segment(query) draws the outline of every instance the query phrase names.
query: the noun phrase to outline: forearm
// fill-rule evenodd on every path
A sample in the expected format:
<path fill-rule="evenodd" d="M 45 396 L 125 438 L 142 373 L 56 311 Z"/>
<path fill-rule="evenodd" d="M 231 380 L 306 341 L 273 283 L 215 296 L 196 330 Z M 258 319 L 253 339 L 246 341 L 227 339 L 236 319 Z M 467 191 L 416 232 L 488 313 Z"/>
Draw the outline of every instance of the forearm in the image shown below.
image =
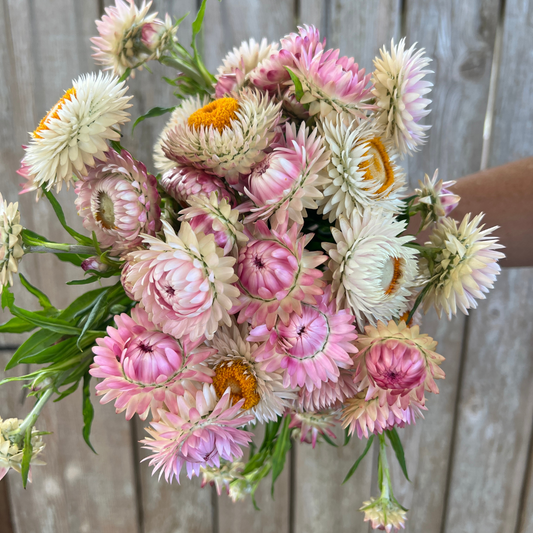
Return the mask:
<path fill-rule="evenodd" d="M 533 157 L 476 173 L 459 179 L 452 190 L 461 197 L 460 205 L 449 215 L 460 221 L 466 213 L 476 214 L 480 212 L 485 212 L 484 222 L 486 227 L 501 226 L 495 233 L 505 247 L 506 258 L 500 262 L 502 266 L 533 266 Z"/>

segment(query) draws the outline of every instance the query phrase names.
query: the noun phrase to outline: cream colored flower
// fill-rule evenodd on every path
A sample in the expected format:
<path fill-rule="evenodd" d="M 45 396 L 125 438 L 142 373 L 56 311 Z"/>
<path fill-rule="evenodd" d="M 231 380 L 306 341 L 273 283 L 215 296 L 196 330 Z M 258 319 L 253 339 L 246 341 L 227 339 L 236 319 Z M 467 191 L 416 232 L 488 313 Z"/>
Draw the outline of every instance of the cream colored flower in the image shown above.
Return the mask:
<path fill-rule="evenodd" d="M 22 240 L 21 233 L 23 228 L 20 222 L 20 213 L 18 210 L 18 203 L 7 203 L 0 194 L 0 295 L 4 287 L 13 285 L 13 274 L 18 272 L 18 265 L 24 253 L 22 246 Z"/>

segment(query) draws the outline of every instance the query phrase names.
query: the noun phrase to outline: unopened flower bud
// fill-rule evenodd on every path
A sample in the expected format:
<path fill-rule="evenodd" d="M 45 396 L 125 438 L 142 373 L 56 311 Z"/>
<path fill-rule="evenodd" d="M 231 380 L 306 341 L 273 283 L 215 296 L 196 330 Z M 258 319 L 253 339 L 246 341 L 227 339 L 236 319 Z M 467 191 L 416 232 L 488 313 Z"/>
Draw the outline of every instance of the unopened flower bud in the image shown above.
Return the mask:
<path fill-rule="evenodd" d="M 101 272 L 104 272 L 108 270 L 108 266 L 100 261 L 99 257 L 94 256 L 84 260 L 81 265 L 81 268 L 86 272 L 90 270 Z"/>

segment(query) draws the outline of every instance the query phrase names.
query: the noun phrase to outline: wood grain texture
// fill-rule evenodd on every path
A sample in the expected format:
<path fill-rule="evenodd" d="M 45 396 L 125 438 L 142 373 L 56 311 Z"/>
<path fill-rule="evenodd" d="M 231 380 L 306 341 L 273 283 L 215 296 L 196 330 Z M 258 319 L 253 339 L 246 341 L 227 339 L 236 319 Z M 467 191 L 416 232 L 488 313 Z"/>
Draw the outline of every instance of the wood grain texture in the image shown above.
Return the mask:
<path fill-rule="evenodd" d="M 218 500 L 218 533 L 233 533 L 237 531 L 242 531 L 248 533 L 290 533 L 289 519 L 291 499 L 290 490 L 290 473 L 291 467 L 288 453 L 285 468 L 275 484 L 274 499 L 271 495 L 271 479 L 270 475 L 262 481 L 256 493 L 256 501 L 260 511 L 255 509 L 250 497 L 243 501 L 234 503 L 224 492 Z M 255 444 L 260 446 L 264 436 L 264 425 L 257 425 L 253 430 Z"/>
<path fill-rule="evenodd" d="M 360 67 L 365 68 L 367 72 L 373 71 L 373 60 L 383 45 L 390 42 L 393 37 L 397 40 L 400 32 L 401 8 L 400 0 L 377 0 L 370 2 L 363 0 L 331 0 L 330 5 L 328 36 L 328 47 L 339 48 L 342 55 L 353 56 Z"/>
<path fill-rule="evenodd" d="M 406 2 L 405 25 L 408 47 L 418 41 L 418 47 L 425 48 L 427 56 L 433 59 L 429 67 L 435 73 L 427 78 L 435 84 L 429 98 L 433 100 L 430 115 L 423 120 L 433 125 L 429 132 L 429 140 L 414 157 L 408 159 L 408 172 L 411 186 L 415 186 L 425 173 L 432 175 L 437 167 L 442 179 L 455 179 L 480 169 L 483 141 L 483 128 L 487 105 L 492 59 L 499 9 L 499 0 L 466 1 L 462 0 L 410 0 Z"/>
<path fill-rule="evenodd" d="M 438 340 L 437 352 L 446 358 L 442 366 L 446 374 L 445 380 L 437 383 L 441 392 L 436 396 L 430 393 L 426 394 L 428 411 L 424 413 L 424 420 L 418 420 L 416 426 L 410 426 L 398 431 L 403 444 L 410 482 L 406 480 L 390 447 L 388 451 L 392 470 L 394 493 L 399 502 L 409 510 L 405 531 L 412 533 L 440 533 L 441 529 L 453 432 L 456 402 L 459 383 L 465 316 L 456 317 L 453 321 L 440 320 L 433 311 L 423 319 L 421 331 Z"/>
<path fill-rule="evenodd" d="M 296 27 L 294 16 L 294 6 L 292 1 L 282 0 L 225 0 L 221 2 L 211 2 L 206 12 L 203 36 L 203 53 L 208 69 L 215 73 L 223 58 L 232 48 L 240 45 L 242 41 L 247 41 L 252 38 L 259 42 L 264 36 L 270 41 L 277 41 Z"/>
<path fill-rule="evenodd" d="M 459 405 L 455 449 L 452 465 L 446 532 L 469 532 L 506 533 L 515 531 L 518 510 L 527 457 L 533 410 L 533 389 L 530 384 L 533 377 L 533 331 L 530 318 L 533 312 L 533 270 L 508 269 L 504 271 L 487 301 L 481 302 L 478 310 L 472 313 L 467 345 L 467 352 Z"/>
<path fill-rule="evenodd" d="M 14 533 L 9 498 L 9 490 L 8 481 L 5 477 L 4 479 L 0 481 L 0 522 L 2 533 Z"/>

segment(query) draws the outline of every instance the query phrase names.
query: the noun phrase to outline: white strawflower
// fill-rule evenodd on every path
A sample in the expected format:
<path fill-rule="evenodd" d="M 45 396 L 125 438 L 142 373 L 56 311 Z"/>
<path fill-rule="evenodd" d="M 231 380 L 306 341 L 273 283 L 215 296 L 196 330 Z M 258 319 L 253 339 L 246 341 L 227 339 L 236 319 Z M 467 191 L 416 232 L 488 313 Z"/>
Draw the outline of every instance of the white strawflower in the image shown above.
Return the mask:
<path fill-rule="evenodd" d="M 220 399 L 229 386 L 233 405 L 244 398 L 243 410 L 250 410 L 258 422 L 275 421 L 296 398 L 297 393 L 284 387 L 281 370 L 271 371 L 265 371 L 265 363 L 256 362 L 256 356 L 260 348 L 259 344 L 246 341 L 251 327 L 246 323 L 238 326 L 233 322 L 230 327 L 223 326 L 218 329 L 213 337 L 207 344 L 218 351 L 207 362 L 214 370 L 213 385 Z"/>
<path fill-rule="evenodd" d="M 18 431 L 20 426 L 24 421 L 16 418 L 4 419 L 0 418 L 0 481 L 11 468 L 21 474 L 21 468 L 23 457 L 23 441 Z M 36 459 L 37 455 L 41 453 L 45 446 L 42 436 L 36 428 L 32 428 L 32 435 L 31 439 L 32 449 L 32 456 L 30 462 L 33 465 L 45 465 L 43 461 Z M 31 480 L 31 470 L 27 479 Z"/>
<path fill-rule="evenodd" d="M 415 45 L 405 51 L 405 37 L 395 46 L 392 39 L 390 54 L 384 47 L 380 51 L 381 58 L 374 58 L 375 69 L 372 80 L 374 84 L 372 92 L 375 97 L 378 108 L 378 121 L 386 128 L 386 137 L 392 139 L 401 154 L 409 154 L 418 150 L 417 146 L 425 142 L 426 132 L 431 126 L 418 124 L 420 120 L 431 112 L 426 107 L 432 101 L 423 97 L 430 92 L 432 84 L 423 78 L 432 71 L 424 70 L 432 59 L 423 56 L 424 49 L 416 51 Z"/>
<path fill-rule="evenodd" d="M 385 211 L 398 212 L 401 204 L 399 197 L 405 186 L 405 175 L 395 163 L 397 153 L 390 144 L 380 139 L 380 130 L 368 121 L 360 124 L 355 120 L 348 125 L 341 121 L 336 124 L 331 121 L 323 121 L 322 126 L 326 146 L 331 150 L 331 158 L 325 172 L 331 181 L 323 190 L 324 198 L 319 200 L 320 208 L 319 213 L 327 214 L 331 224 L 341 215 L 350 216 L 353 210 L 362 213 L 365 208 L 372 207 L 380 208 Z"/>
<path fill-rule="evenodd" d="M 18 272 L 18 264 L 24 254 L 21 233 L 23 228 L 20 222 L 20 213 L 18 209 L 18 203 L 7 203 L 0 192 L 0 293 L 1 295 L 4 287 L 13 285 L 13 274 Z"/>
<path fill-rule="evenodd" d="M 100 36 L 91 38 L 94 52 L 93 56 L 98 64 L 105 65 L 105 70 L 111 70 L 114 75 L 121 76 L 129 69 L 141 68 L 146 61 L 159 57 L 172 41 L 176 40 L 175 35 L 177 28 L 172 24 L 171 17 L 167 14 L 164 21 L 156 19 L 157 13 L 147 14 L 153 2 L 143 2 L 140 8 L 137 8 L 133 0 L 124 1 L 116 0 L 115 5 L 105 8 L 105 15 L 96 23 Z M 131 72 L 132 78 L 135 72 Z"/>
<path fill-rule="evenodd" d="M 128 102 L 132 97 L 124 95 L 128 88 L 116 78 L 100 73 L 82 75 L 47 114 L 33 133 L 23 162 L 30 177 L 31 185 L 26 185 L 24 191 L 35 190 L 42 186 L 49 190 L 55 187 L 59 192 L 64 181 L 68 186 L 74 175 L 83 176 L 87 175 L 87 167 L 94 167 L 95 159 L 106 161 L 107 140 L 120 141 L 119 126 L 129 120 L 129 114 L 125 110 L 132 106 Z"/>
<path fill-rule="evenodd" d="M 208 96 L 201 97 L 197 95 L 182 100 L 181 105 L 173 111 L 170 118 L 163 129 L 157 141 L 154 146 L 154 152 L 153 157 L 154 161 L 154 165 L 162 174 L 178 166 L 176 162 L 168 158 L 163 151 L 163 144 L 169 132 L 179 125 L 186 125 L 188 117 L 198 110 L 202 108 L 209 103 L 210 99 Z"/>
<path fill-rule="evenodd" d="M 348 307 L 356 317 L 360 328 L 365 324 L 365 319 L 374 326 L 377 321 L 387 322 L 393 318 L 401 316 L 408 306 L 411 293 L 417 283 L 418 269 L 416 259 L 417 251 L 404 245 L 415 239 L 411 235 L 399 237 L 405 229 L 407 223 L 396 221 L 391 213 L 366 209 L 361 216 L 355 209 L 349 219 L 343 216 L 339 217 L 339 229 L 331 228 L 336 244 L 322 243 L 331 258 L 328 266 L 332 274 L 332 285 L 336 298 L 338 308 Z"/>
<path fill-rule="evenodd" d="M 239 93 L 238 99 L 229 97 L 216 99 L 190 115 L 185 123 L 180 123 L 168 132 L 163 143 L 163 150 L 166 156 L 175 161 L 181 166 L 190 166 L 206 170 L 226 179 L 232 185 L 238 183 L 240 174 L 248 174 L 254 165 L 265 157 L 263 151 L 270 145 L 275 136 L 275 128 L 280 117 L 280 103 L 274 104 L 268 96 L 257 91 L 245 89 Z"/>
<path fill-rule="evenodd" d="M 422 260 L 422 273 L 429 281 L 430 287 L 423 301 L 425 312 L 433 305 L 440 316 L 442 312 L 450 318 L 457 313 L 457 309 L 468 315 L 468 310 L 477 308 L 477 299 L 485 299 L 485 294 L 492 288 L 500 269 L 498 261 L 506 256 L 497 250 L 504 248 L 491 234 L 497 227 L 484 229 L 484 225 L 479 225 L 485 215 L 482 213 L 470 220 L 470 214 L 465 215 L 461 223 L 449 218 L 443 218 L 435 228 L 426 246 L 438 249 L 432 266 L 426 260 Z"/>

